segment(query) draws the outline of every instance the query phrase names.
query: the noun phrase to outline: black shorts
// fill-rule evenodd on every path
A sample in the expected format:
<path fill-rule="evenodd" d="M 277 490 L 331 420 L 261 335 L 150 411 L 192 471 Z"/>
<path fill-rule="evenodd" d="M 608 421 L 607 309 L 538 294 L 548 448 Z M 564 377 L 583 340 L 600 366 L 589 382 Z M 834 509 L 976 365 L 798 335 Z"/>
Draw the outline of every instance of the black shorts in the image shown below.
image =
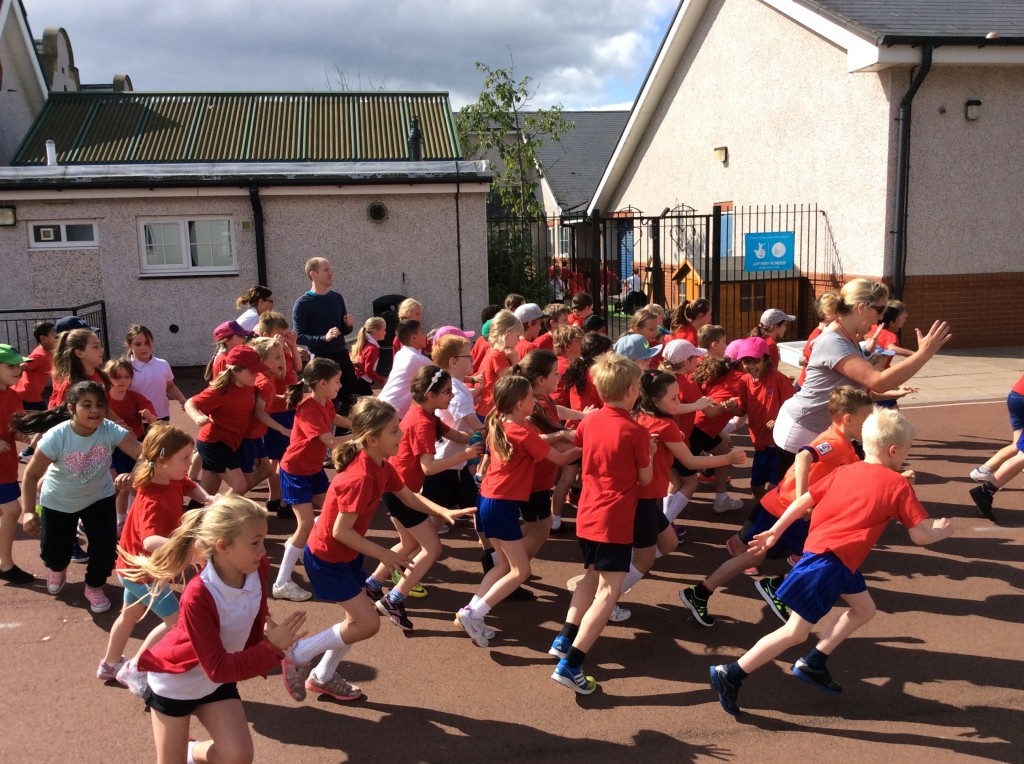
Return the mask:
<path fill-rule="evenodd" d="M 695 455 L 700 455 L 701 452 L 710 452 L 723 442 L 721 436 L 712 437 L 699 428 L 695 426 L 690 437 L 690 441 L 689 445 L 691 452 Z"/>
<path fill-rule="evenodd" d="M 478 489 L 468 467 L 461 470 L 448 469 L 433 475 L 425 476 L 422 492 L 423 496 L 440 505 L 450 509 L 476 506 Z"/>
<path fill-rule="evenodd" d="M 552 490 L 538 491 L 531 493 L 527 501 L 520 504 L 520 512 L 522 517 L 525 522 L 537 522 L 547 519 L 551 514 L 551 500 Z"/>
<path fill-rule="evenodd" d="M 679 460 L 674 458 L 673 460 L 672 469 L 681 477 L 686 477 L 694 475 L 699 471 L 687 469 Z"/>
<path fill-rule="evenodd" d="M 226 700 L 241 700 L 236 683 L 232 682 L 221 685 L 211 693 L 199 699 L 181 700 L 168 698 L 158 695 L 147 688 L 144 695 L 144 700 L 148 709 L 170 717 L 186 717 L 192 714 L 198 706 Z"/>
<path fill-rule="evenodd" d="M 409 529 L 415 527 L 428 519 L 429 515 L 412 508 L 407 507 L 398 497 L 391 493 L 384 493 L 383 500 L 392 518 L 401 524 L 404 528 Z"/>
<path fill-rule="evenodd" d="M 655 499 L 639 499 L 634 520 L 634 538 L 632 546 L 638 549 L 648 548 L 656 545 L 659 534 L 670 524 L 663 511 L 663 501 Z"/>
<path fill-rule="evenodd" d="M 615 572 L 628 572 L 632 558 L 633 544 L 621 544 L 600 542 L 579 538 L 579 543 L 583 556 L 584 568 L 593 567 L 596 571 Z"/>
<path fill-rule="evenodd" d="M 217 474 L 222 474 L 230 470 L 239 468 L 240 464 L 237 453 L 228 445 L 222 442 L 209 443 L 197 440 L 196 449 L 202 459 L 203 470 Z"/>

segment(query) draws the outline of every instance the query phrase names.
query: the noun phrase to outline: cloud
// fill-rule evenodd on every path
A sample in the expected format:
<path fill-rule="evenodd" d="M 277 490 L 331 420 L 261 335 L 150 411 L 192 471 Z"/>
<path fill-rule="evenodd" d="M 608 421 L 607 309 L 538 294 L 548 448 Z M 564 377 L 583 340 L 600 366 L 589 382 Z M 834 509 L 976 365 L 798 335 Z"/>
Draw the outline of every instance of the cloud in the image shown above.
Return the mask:
<path fill-rule="evenodd" d="M 336 68 L 345 72 L 352 87 L 449 91 L 455 108 L 476 99 L 483 82 L 473 63 L 482 61 L 492 68 L 509 66 L 511 54 L 517 76 L 530 75 L 536 87 L 536 107 L 560 103 L 567 109 L 584 109 L 634 98 L 677 5 L 676 0 L 563 0 L 557 4 L 538 0 L 496 3 L 491 0 L 377 0 L 291 0 L 287 3 L 258 0 L 216 0 L 212 2 L 140 3 L 136 0 L 104 0 L 102 13 L 80 0 L 24 0 L 31 28 L 38 39 L 46 26 L 63 26 L 69 34 L 83 82 L 108 82 L 117 73 L 128 73 L 137 89 L 147 91 L 246 90 L 337 90 Z"/>

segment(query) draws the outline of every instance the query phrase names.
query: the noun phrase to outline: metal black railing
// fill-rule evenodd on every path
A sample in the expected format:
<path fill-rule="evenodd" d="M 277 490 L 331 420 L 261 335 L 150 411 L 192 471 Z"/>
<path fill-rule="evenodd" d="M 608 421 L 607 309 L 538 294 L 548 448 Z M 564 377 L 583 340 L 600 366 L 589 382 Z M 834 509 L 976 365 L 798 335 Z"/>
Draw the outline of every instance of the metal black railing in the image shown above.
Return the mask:
<path fill-rule="evenodd" d="M 55 322 L 59 319 L 71 315 L 79 316 L 91 326 L 97 327 L 97 333 L 104 347 L 106 358 L 110 355 L 110 340 L 108 332 L 105 305 L 104 300 L 71 307 L 51 307 L 35 309 L 10 309 L 0 310 L 0 343 L 9 344 L 26 356 L 36 345 L 32 330 L 36 324 L 43 321 Z"/>

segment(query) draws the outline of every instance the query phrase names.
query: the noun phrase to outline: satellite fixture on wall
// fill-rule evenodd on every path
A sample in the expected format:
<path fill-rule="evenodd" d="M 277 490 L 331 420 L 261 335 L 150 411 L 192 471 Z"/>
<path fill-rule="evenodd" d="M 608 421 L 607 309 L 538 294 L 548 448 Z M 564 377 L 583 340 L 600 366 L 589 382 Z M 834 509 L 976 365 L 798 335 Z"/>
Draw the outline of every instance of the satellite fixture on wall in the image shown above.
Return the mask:
<path fill-rule="evenodd" d="M 965 107 L 965 119 L 969 121 L 975 121 L 979 119 L 980 115 L 980 109 L 982 102 L 976 99 L 971 99 L 966 102 Z"/>

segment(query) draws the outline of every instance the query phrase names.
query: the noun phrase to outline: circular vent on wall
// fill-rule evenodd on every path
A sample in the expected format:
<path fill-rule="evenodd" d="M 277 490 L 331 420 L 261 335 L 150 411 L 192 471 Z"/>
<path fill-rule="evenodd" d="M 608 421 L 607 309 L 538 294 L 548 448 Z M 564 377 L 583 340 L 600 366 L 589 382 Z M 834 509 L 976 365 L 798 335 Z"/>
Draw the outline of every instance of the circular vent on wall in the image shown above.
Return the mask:
<path fill-rule="evenodd" d="M 388 209 L 382 202 L 376 201 L 370 204 L 367 208 L 367 215 L 370 220 L 377 223 L 382 223 L 387 219 L 389 214 Z"/>

